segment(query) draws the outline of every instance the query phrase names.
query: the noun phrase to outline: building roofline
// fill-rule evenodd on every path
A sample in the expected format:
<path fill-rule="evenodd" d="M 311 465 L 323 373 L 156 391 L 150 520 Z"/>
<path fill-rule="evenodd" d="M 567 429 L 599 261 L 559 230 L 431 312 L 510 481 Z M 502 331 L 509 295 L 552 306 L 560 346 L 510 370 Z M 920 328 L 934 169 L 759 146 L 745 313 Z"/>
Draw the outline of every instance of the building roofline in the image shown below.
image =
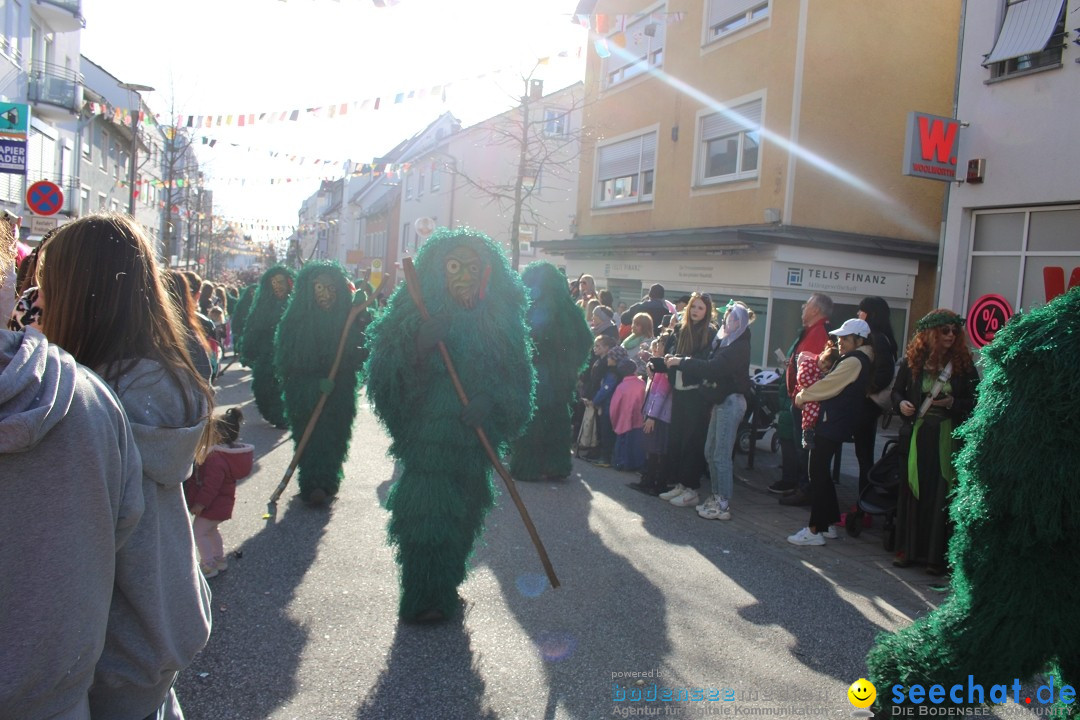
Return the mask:
<path fill-rule="evenodd" d="M 593 251 L 671 250 L 676 249 L 699 250 L 722 248 L 726 246 L 752 246 L 787 245 L 854 252 L 871 252 L 875 255 L 920 260 L 932 260 L 937 258 L 938 248 L 936 244 L 891 237 L 834 231 L 808 227 L 773 225 L 746 225 L 705 228 L 673 229 L 636 233 L 578 236 L 565 240 L 538 241 L 533 244 L 551 254 L 579 253 Z"/>

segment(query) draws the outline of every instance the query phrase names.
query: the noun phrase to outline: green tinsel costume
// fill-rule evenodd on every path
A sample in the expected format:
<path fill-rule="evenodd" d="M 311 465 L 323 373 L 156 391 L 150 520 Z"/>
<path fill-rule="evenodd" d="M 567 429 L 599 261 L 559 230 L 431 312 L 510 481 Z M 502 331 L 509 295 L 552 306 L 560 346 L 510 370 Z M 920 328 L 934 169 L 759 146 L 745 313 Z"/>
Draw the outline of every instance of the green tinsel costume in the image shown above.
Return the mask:
<path fill-rule="evenodd" d="M 251 309 L 244 321 L 241 361 L 252 369 L 252 391 L 259 411 L 265 420 L 279 428 L 287 427 L 282 396 L 282 389 L 274 371 L 273 362 L 275 332 L 292 290 L 294 279 L 294 272 L 285 266 L 277 265 L 267 270 L 261 278 L 253 299 Z"/>
<path fill-rule="evenodd" d="M 234 353 L 240 355 L 242 351 L 242 342 L 245 323 L 251 307 L 257 285 L 253 284 L 246 287 L 241 294 L 241 296 L 236 305 L 235 311 L 231 313 L 230 319 L 233 342 Z"/>
<path fill-rule="evenodd" d="M 512 445 L 512 473 L 515 479 L 525 481 L 568 476 L 572 469 L 571 451 L 572 443 L 571 405 L 579 374 L 589 360 L 593 337 L 581 311 L 571 298 L 565 276 L 552 264 L 541 260 L 527 265 L 522 274 L 522 279 L 528 291 L 531 303 L 527 315 L 534 347 L 533 358 L 537 373 L 536 412 L 524 435 Z"/>
<path fill-rule="evenodd" d="M 1075 628 L 1080 601 L 1080 489 L 1075 472 L 1080 463 L 1076 402 L 1080 394 L 1080 287 L 1043 307 L 1012 319 L 983 350 L 983 377 L 974 414 L 956 433 L 966 442 L 957 459 L 957 485 L 950 512 L 956 527 L 948 551 L 953 571 L 950 595 L 938 609 L 897 633 L 880 636 L 867 661 L 880 704 L 890 705 L 893 685 L 940 684 L 947 689 L 959 682 L 966 690 L 969 675 L 989 693 L 992 685 L 1026 680 L 1049 667 L 1057 674 L 1055 689 L 1080 683 L 1080 635 Z M 1077 715 L 1076 702 L 1053 709 L 1059 715 Z"/>
<path fill-rule="evenodd" d="M 331 388 L 328 398 L 297 467 L 301 499 L 316 505 L 337 494 L 343 475 L 343 464 L 348 452 L 355 415 L 360 370 L 366 355 L 363 345 L 363 330 L 372 317 L 366 310 L 353 322 L 337 374 L 331 386 L 327 381 L 353 300 L 353 294 L 345 270 L 335 262 L 321 261 L 306 264 L 298 275 L 291 299 L 278 325 L 275 341 L 274 368 L 284 390 L 285 413 L 291 429 L 294 445 L 299 443 L 324 387 Z M 355 300 L 361 304 L 367 298 L 359 291 Z"/>
<path fill-rule="evenodd" d="M 401 569 L 399 613 L 404 620 L 433 620 L 451 616 L 458 608 L 457 587 L 465 578 L 467 560 L 493 502 L 492 468 L 475 432 L 475 423 L 481 424 L 497 453 L 521 433 L 531 414 L 535 377 L 525 319 L 525 292 L 519 276 L 511 271 L 503 254 L 489 238 L 473 231 L 440 229 L 426 241 L 415 258 L 423 296 L 432 320 L 424 323 L 405 286 L 395 289 L 387 310 L 369 327 L 368 394 L 374 409 L 392 437 L 390 453 L 402 463 L 403 472 L 390 491 L 387 503 L 391 516 L 387 531 Z M 434 342 L 442 336 L 471 404 L 464 412 Z"/>

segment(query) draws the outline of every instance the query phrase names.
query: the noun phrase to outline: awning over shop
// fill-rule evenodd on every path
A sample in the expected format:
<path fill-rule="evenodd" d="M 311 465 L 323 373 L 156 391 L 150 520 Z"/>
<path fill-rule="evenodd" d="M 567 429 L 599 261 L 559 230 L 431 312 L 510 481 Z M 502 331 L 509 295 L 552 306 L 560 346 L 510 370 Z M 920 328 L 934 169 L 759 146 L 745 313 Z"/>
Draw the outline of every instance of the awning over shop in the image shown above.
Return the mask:
<path fill-rule="evenodd" d="M 1040 52 L 1046 48 L 1059 18 L 1064 0 L 1014 0 L 1007 5 L 1005 18 L 997 40 L 992 51 L 983 62 L 984 66 L 1022 56 Z"/>

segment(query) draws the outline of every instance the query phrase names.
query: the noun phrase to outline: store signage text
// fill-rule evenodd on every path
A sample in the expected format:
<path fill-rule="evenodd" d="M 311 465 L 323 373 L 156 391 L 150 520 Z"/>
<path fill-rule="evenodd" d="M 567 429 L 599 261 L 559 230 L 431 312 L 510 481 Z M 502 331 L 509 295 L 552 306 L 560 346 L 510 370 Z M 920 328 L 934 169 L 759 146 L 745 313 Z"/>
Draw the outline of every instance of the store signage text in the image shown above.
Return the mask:
<path fill-rule="evenodd" d="M 904 175 L 948 182 L 952 182 L 956 177 L 958 155 L 960 120 L 916 112 L 912 112 L 908 115 L 902 171 Z"/>
<path fill-rule="evenodd" d="M 798 288 L 813 291 L 877 295 L 898 298 L 910 298 L 912 293 L 912 277 L 904 274 L 873 272 L 869 270 L 775 263 L 773 267 L 773 285 L 779 287 Z"/>
<path fill-rule="evenodd" d="M 1065 271 L 1063 267 L 1058 267 L 1048 266 L 1043 269 L 1044 289 L 1045 297 L 1047 304 L 1056 297 L 1075 287 L 1080 286 L 1080 267 L 1073 268 L 1069 279 L 1068 288 L 1065 284 Z"/>

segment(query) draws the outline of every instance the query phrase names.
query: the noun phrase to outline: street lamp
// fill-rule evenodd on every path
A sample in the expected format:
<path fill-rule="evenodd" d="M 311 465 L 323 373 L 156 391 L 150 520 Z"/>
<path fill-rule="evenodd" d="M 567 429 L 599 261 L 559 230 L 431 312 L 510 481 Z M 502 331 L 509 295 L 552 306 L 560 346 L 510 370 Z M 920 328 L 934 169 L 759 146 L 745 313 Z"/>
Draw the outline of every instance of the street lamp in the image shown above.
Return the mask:
<path fill-rule="evenodd" d="M 135 211 L 135 185 L 137 165 L 138 133 L 138 119 L 142 108 L 140 95 L 138 105 L 133 111 L 131 127 L 132 133 L 129 175 L 129 195 L 128 214 L 134 217 Z M 118 87 L 129 91 L 129 112 L 131 103 L 131 93 L 152 92 L 156 90 L 152 86 L 132 83 L 119 83 Z"/>

